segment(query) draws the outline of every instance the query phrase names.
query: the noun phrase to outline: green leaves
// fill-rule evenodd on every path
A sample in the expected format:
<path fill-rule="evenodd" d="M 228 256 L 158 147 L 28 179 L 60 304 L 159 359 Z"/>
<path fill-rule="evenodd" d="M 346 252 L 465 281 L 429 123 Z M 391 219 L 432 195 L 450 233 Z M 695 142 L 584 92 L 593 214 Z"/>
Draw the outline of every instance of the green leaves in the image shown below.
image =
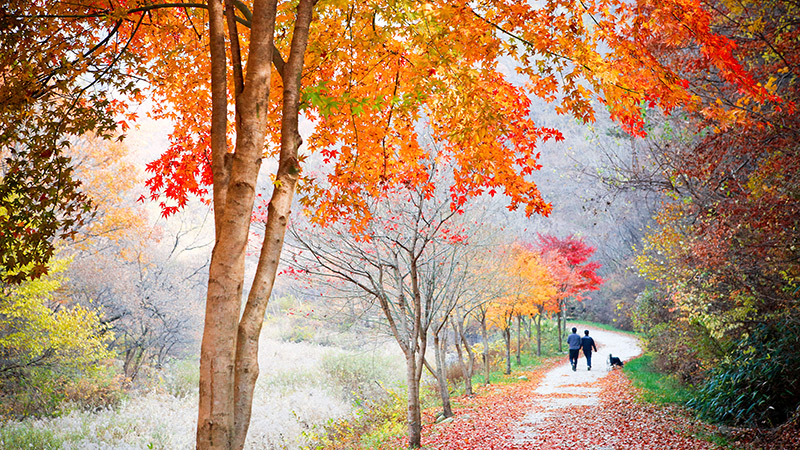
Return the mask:
<path fill-rule="evenodd" d="M 4 161 L 7 169 L 0 184 L 0 279 L 6 282 L 17 283 L 27 279 L 38 278 L 47 272 L 46 266 L 54 252 L 54 239 L 72 237 L 76 231 L 92 214 L 92 207 L 87 195 L 80 190 L 81 183 L 73 176 L 74 172 L 69 158 L 59 155 L 59 149 L 25 149 L 11 151 L 11 156 Z"/>
<path fill-rule="evenodd" d="M 354 116 L 360 116 L 368 108 L 374 111 L 380 109 L 383 102 L 382 98 L 357 97 L 352 95 L 348 92 L 344 92 L 339 96 L 333 96 L 328 94 L 327 82 L 321 82 L 320 84 L 304 89 L 302 94 L 301 109 L 304 110 L 313 109 L 324 117 L 330 117 L 335 113 L 341 111 L 348 111 Z"/>

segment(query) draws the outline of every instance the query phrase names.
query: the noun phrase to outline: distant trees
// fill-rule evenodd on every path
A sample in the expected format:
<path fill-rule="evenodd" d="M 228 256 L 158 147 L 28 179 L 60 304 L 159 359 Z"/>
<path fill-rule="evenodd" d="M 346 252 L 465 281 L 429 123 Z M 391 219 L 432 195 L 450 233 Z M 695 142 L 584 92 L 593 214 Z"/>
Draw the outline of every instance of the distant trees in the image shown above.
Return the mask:
<path fill-rule="evenodd" d="M 571 298 L 581 300 L 585 292 L 598 289 L 604 280 L 596 273 L 600 266 L 598 262 L 589 260 L 595 251 L 594 248 L 585 243 L 584 239 L 574 236 L 560 238 L 550 235 L 539 235 L 537 246 L 539 250 L 544 256 L 550 268 L 550 275 L 554 278 L 557 288 L 557 311 L 559 322 L 559 351 L 562 351 L 562 333 L 566 327 L 566 309 L 568 302 Z"/>
<path fill-rule="evenodd" d="M 155 228 L 139 242 L 128 241 L 98 249 L 94 246 L 92 253 L 81 252 L 69 269 L 70 280 L 64 286 L 73 301 L 100 308 L 103 320 L 114 333 L 114 338 L 110 343 L 111 348 L 118 352 L 123 362 L 123 372 L 127 379 L 135 379 L 143 365 L 160 367 L 171 358 L 194 355 L 200 335 L 198 331 L 202 318 L 203 287 L 206 276 L 207 265 L 201 258 L 199 262 L 191 258 L 191 251 L 187 251 L 192 245 L 205 246 L 194 242 L 196 230 L 180 230 L 175 233 Z"/>
<path fill-rule="evenodd" d="M 207 265 L 203 259 L 193 259 L 191 255 L 210 244 L 210 237 L 201 231 L 202 219 L 191 225 L 187 214 L 176 217 L 170 227 L 151 224 L 147 209 L 136 200 L 135 187 L 142 175 L 128 159 L 129 150 L 122 144 L 85 136 L 76 140 L 65 154 L 74 162 L 76 175 L 85 187 L 96 212 L 73 240 L 61 244 L 60 255 L 70 255 L 73 262 L 66 270 L 62 291 L 72 302 L 98 309 L 104 322 L 114 335 L 109 347 L 119 353 L 123 361 L 123 373 L 130 380 L 135 379 L 143 365 L 159 366 L 171 357 L 183 355 L 197 343 L 202 304 L 202 286 L 206 278 Z"/>

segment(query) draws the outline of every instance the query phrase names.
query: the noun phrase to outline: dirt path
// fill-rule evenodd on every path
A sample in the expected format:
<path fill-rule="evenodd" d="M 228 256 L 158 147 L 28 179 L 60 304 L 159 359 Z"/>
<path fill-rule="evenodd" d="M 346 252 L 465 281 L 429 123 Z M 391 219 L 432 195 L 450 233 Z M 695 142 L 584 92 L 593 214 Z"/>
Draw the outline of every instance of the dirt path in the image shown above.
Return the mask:
<path fill-rule="evenodd" d="M 600 380 L 608 375 L 611 369 L 608 363 L 609 353 L 619 358 L 624 362 L 641 354 L 642 350 L 636 338 L 625 334 L 589 328 L 590 335 L 595 341 L 599 351 L 593 354 L 591 371 L 587 370 L 586 359 L 581 352 L 576 372 L 572 370 L 566 355 L 562 364 L 550 370 L 535 391 L 529 411 L 519 425 L 515 433 L 515 438 L 518 444 L 538 442 L 540 435 L 540 423 L 563 413 L 566 408 L 597 406 L 600 402 Z M 583 336 L 586 327 L 578 324 L 568 324 L 568 328 L 577 327 L 579 335 Z"/>

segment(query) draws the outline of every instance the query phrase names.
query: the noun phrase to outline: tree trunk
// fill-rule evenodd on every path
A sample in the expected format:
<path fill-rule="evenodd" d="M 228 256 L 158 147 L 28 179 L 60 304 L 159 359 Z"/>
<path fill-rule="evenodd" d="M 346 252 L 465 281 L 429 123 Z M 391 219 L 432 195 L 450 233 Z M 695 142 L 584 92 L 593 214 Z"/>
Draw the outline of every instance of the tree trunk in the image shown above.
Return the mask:
<path fill-rule="evenodd" d="M 541 357 L 542 353 L 541 348 L 541 327 L 542 313 L 541 313 L 537 316 L 536 323 L 537 345 L 537 356 Z"/>
<path fill-rule="evenodd" d="M 244 444 L 250 417 L 252 390 L 258 373 L 257 362 L 258 337 L 280 254 L 290 206 L 299 169 L 296 156 L 300 140 L 296 130 L 299 99 L 299 76 L 308 35 L 312 1 L 300 1 L 292 44 L 293 69 L 284 68 L 284 94 L 281 154 L 277 176 L 282 185 L 275 189 L 256 278 L 241 324 L 239 320 L 244 274 L 244 259 L 265 137 L 273 50 L 273 39 L 277 0 L 256 0 L 253 9 L 246 77 L 241 79 L 238 52 L 233 51 L 237 135 L 234 153 L 229 154 L 227 144 L 227 117 L 228 113 L 227 74 L 223 7 L 219 0 L 208 0 L 211 61 L 212 111 L 211 143 L 216 241 L 211 258 L 204 330 L 201 348 L 197 449 L 240 449 Z M 236 30 L 231 28 L 231 40 L 238 42 Z"/>
<path fill-rule="evenodd" d="M 456 319 L 452 319 L 452 323 L 455 336 L 454 344 L 457 352 L 458 359 L 464 378 L 464 383 L 465 395 L 473 396 L 472 379 L 475 358 L 463 332 L 463 327 L 460 322 L 456 323 Z M 461 347 L 462 343 L 463 345 L 468 357 L 468 362 L 464 363 Z"/>
<path fill-rule="evenodd" d="M 522 327 L 521 326 L 522 316 L 518 314 L 517 319 L 517 332 L 518 340 L 516 350 L 516 362 L 519 367 L 522 363 L 521 360 L 521 347 L 522 335 L 521 331 Z"/>
<path fill-rule="evenodd" d="M 417 448 L 421 447 L 421 425 L 420 394 L 417 358 L 415 352 L 409 351 L 406 355 L 408 391 L 407 410 L 407 428 L 409 443 L 409 448 Z"/>
<path fill-rule="evenodd" d="M 557 312 L 557 318 L 558 340 L 558 344 L 559 352 L 563 352 L 562 340 L 563 340 L 562 336 L 564 327 L 561 323 L 562 315 L 563 317 L 562 311 Z"/>
<path fill-rule="evenodd" d="M 532 316 L 528 316 L 529 319 L 526 324 L 528 341 L 530 342 L 532 338 L 532 324 L 534 317 Z"/>
<path fill-rule="evenodd" d="M 271 200 L 268 206 L 268 214 L 260 256 L 251 290 L 238 328 L 235 382 L 235 432 L 232 449 L 239 450 L 243 449 L 250 422 L 254 388 L 259 373 L 258 358 L 258 346 L 263 320 L 275 280 L 295 190 L 300 172 L 298 150 L 302 142 L 298 130 L 300 94 L 300 80 L 312 17 L 313 0 L 301 0 L 297 7 L 297 14 L 288 61 L 283 67 L 283 99 L 281 135 L 281 152 Z"/>
<path fill-rule="evenodd" d="M 508 323 L 506 327 L 503 331 L 503 337 L 505 342 L 506 352 L 506 365 L 505 374 L 510 376 L 511 372 L 511 327 Z"/>
<path fill-rule="evenodd" d="M 481 332 L 483 343 L 483 356 L 484 374 L 485 384 L 487 387 L 490 383 L 490 375 L 489 352 L 489 345 L 487 327 L 485 313 L 481 319 Z"/>
<path fill-rule="evenodd" d="M 241 198 L 234 204 L 228 205 L 227 198 L 229 182 L 226 160 L 228 151 L 226 139 L 227 125 L 227 68 L 224 33 L 224 14 L 222 4 L 215 0 L 209 0 L 209 31 L 211 63 L 212 115 L 211 138 L 214 193 L 216 242 L 212 253 L 210 266 L 204 330 L 201 346 L 198 419 L 197 428 L 197 450 L 230 449 L 233 433 L 233 396 L 236 336 L 244 270 L 244 252 L 249 221 L 249 210 L 238 210 L 247 206 L 247 187 L 255 190 L 255 175 L 252 180 L 241 177 L 252 174 L 253 170 L 246 170 L 246 174 L 239 174 L 238 186 L 245 198 Z M 252 155 L 246 155 L 237 153 L 239 170 L 247 169 L 247 163 L 253 164 Z M 243 215 L 247 223 L 242 223 Z"/>
<path fill-rule="evenodd" d="M 446 336 L 442 338 L 438 337 L 440 333 L 434 333 L 434 347 L 437 366 L 438 380 L 440 395 L 442 403 L 442 411 L 445 418 L 453 417 L 447 377 L 447 370 L 445 358 L 447 341 Z"/>

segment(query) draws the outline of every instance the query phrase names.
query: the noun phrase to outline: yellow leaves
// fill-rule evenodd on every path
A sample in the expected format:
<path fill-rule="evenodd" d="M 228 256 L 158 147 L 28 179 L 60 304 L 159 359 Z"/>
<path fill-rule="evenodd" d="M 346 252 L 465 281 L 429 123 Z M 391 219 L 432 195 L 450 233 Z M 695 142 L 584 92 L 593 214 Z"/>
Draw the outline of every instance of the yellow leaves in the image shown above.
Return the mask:
<path fill-rule="evenodd" d="M 111 333 L 105 332 L 97 312 L 81 306 L 63 307 L 55 295 L 63 280 L 61 273 L 66 268 L 70 261 L 61 259 L 53 262 L 50 273 L 36 280 L 25 282 L 13 288 L 4 290 L 0 298 L 0 354 L 12 355 L 12 359 L 4 362 L 23 366 L 40 358 L 48 358 L 44 363 L 50 363 L 54 360 L 65 366 L 85 369 L 87 365 L 111 355 L 106 346 L 113 337 Z"/>
<path fill-rule="evenodd" d="M 554 302 L 557 295 L 557 290 L 555 281 L 549 272 L 538 251 L 517 243 L 508 247 L 502 271 L 503 276 L 497 280 L 504 286 L 505 295 L 501 298 L 490 303 L 487 313 L 487 317 L 494 326 L 503 329 L 510 325 L 513 318 L 518 315 L 534 316 L 544 311 L 552 311 L 557 307 Z"/>

